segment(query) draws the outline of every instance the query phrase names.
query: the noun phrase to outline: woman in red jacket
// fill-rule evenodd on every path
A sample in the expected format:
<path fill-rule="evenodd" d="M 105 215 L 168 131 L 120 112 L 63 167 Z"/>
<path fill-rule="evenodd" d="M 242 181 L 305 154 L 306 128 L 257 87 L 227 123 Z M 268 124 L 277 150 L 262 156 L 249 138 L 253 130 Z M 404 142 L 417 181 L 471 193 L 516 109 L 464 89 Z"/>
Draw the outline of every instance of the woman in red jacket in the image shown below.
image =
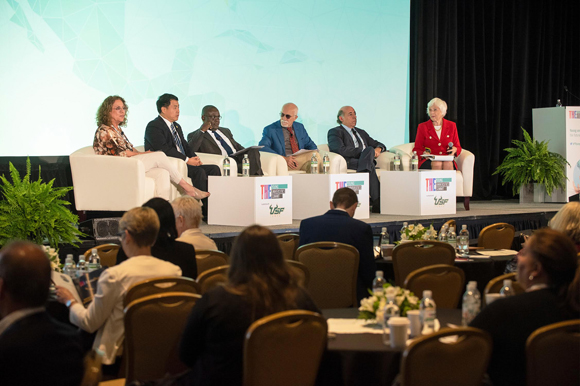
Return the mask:
<path fill-rule="evenodd" d="M 446 102 L 438 98 L 434 98 L 428 103 L 427 110 L 430 120 L 419 124 L 413 151 L 416 151 L 419 156 L 419 169 L 449 170 L 458 169 L 454 161 L 432 161 L 420 156 L 426 152 L 435 155 L 452 155 L 456 157 L 461 154 L 462 149 L 459 140 L 455 123 L 443 118 L 446 114 L 447 110 L 447 106 Z"/>

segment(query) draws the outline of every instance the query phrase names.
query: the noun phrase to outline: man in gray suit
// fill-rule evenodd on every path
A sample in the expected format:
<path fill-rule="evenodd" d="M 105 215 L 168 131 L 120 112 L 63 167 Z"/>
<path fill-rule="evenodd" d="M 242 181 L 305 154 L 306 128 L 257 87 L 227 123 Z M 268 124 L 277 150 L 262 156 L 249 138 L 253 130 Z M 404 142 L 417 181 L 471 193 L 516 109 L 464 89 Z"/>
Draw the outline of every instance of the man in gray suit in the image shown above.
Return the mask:
<path fill-rule="evenodd" d="M 195 152 L 207 153 L 228 156 L 236 160 L 238 167 L 238 173 L 242 173 L 242 162 L 244 153 L 236 155 L 232 157 L 232 154 L 246 148 L 235 141 L 230 130 L 220 126 L 220 121 L 221 117 L 219 111 L 215 106 L 207 105 L 202 110 L 202 117 L 203 124 L 199 129 L 189 134 L 187 138 L 191 150 Z M 263 175 L 260 159 L 260 154 L 258 149 L 248 149 L 247 152 L 250 163 L 250 175 Z"/>

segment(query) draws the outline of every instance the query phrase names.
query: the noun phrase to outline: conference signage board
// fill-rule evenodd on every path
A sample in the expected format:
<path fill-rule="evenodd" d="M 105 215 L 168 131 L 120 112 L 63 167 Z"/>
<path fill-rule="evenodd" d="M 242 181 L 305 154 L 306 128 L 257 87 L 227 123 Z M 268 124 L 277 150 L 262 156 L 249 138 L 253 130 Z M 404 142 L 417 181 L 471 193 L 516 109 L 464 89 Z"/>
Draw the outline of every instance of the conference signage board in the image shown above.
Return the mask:
<path fill-rule="evenodd" d="M 292 224 L 292 178 L 288 176 L 254 177 L 224 178 L 220 176 L 208 176 L 208 189 L 211 194 L 208 200 L 208 225 L 246 226 L 256 224 L 267 226 L 272 225 Z"/>
<path fill-rule="evenodd" d="M 396 215 L 433 215 L 456 214 L 456 171 L 421 170 L 416 172 L 410 171 L 381 171 L 381 214 Z"/>
<path fill-rule="evenodd" d="M 580 106 L 569 107 L 569 105 L 566 109 L 566 158 L 570 165 L 567 169 L 567 197 L 577 196 L 580 192 Z"/>
<path fill-rule="evenodd" d="M 351 189 L 357 193 L 359 203 L 354 218 L 361 219 L 368 219 L 370 214 L 369 199 L 368 173 L 350 173 L 346 174 L 292 174 L 293 184 L 293 219 L 303 219 L 324 214 L 330 209 L 330 202 L 336 190 L 340 188 L 346 187 Z"/>

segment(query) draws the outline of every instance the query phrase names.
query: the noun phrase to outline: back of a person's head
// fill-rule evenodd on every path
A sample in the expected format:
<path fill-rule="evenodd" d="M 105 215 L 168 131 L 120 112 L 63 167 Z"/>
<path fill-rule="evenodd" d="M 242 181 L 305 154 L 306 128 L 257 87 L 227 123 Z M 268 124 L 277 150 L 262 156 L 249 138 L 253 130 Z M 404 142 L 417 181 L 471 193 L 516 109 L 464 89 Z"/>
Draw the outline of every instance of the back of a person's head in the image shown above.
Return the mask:
<path fill-rule="evenodd" d="M 158 217 L 155 211 L 148 207 L 136 207 L 126 212 L 122 217 L 119 224 L 120 231 L 128 230 L 138 247 L 150 247 L 155 244 L 159 230 L 160 225 Z"/>
<path fill-rule="evenodd" d="M 332 202 L 335 208 L 347 209 L 351 207 L 358 202 L 358 198 L 356 194 L 352 189 L 348 188 L 341 188 L 336 190 L 332 198 Z"/>
<path fill-rule="evenodd" d="M 576 245 L 580 245 L 580 202 L 569 202 L 560 209 L 550 221 L 549 224 L 550 228 L 557 230 L 569 236 Z"/>
<path fill-rule="evenodd" d="M 188 227 L 193 227 L 198 228 L 202 218 L 202 211 L 200 203 L 192 197 L 188 196 L 181 196 L 173 200 L 171 204 L 173 208 L 175 217 L 182 216 L 185 220 Z"/>
<path fill-rule="evenodd" d="M 44 305 L 48 297 L 51 278 L 51 269 L 49 259 L 40 247 L 32 243 L 25 241 L 16 241 L 7 245 L 0 250 L 0 278 L 2 281 L 2 289 L 9 295 L 12 302 L 22 308 L 35 307 L 39 307 Z"/>
<path fill-rule="evenodd" d="M 177 231 L 175 221 L 175 216 L 172 205 L 166 200 L 158 197 L 154 197 L 142 205 L 146 207 L 153 209 L 156 213 L 158 217 L 160 226 L 156 244 L 162 245 L 175 240 L 177 237 Z"/>

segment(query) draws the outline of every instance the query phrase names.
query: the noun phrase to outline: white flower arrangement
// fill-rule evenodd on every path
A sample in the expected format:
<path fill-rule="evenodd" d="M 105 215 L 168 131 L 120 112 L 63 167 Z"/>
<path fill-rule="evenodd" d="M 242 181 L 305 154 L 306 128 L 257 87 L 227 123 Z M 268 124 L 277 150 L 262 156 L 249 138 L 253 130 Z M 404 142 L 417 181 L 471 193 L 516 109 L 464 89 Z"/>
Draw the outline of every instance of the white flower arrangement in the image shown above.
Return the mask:
<path fill-rule="evenodd" d="M 431 240 L 437 240 L 437 232 L 434 228 L 432 223 L 427 229 L 424 225 L 420 224 L 410 224 L 405 230 L 401 232 L 401 241 Z"/>
<path fill-rule="evenodd" d="M 386 305 L 387 299 L 387 295 L 394 294 L 396 303 L 399 308 L 401 316 L 406 316 L 408 310 L 419 309 L 420 300 L 410 291 L 388 283 L 385 284 L 383 293 L 379 295 L 373 293 L 369 290 L 372 296 L 362 299 L 360 304 L 358 318 L 367 320 L 372 319 L 381 320 L 384 306 Z"/>
<path fill-rule="evenodd" d="M 58 251 L 51 247 L 44 245 L 42 247 L 45 253 L 49 259 L 51 265 L 51 269 L 58 272 L 61 272 L 61 265 L 58 253 Z"/>

